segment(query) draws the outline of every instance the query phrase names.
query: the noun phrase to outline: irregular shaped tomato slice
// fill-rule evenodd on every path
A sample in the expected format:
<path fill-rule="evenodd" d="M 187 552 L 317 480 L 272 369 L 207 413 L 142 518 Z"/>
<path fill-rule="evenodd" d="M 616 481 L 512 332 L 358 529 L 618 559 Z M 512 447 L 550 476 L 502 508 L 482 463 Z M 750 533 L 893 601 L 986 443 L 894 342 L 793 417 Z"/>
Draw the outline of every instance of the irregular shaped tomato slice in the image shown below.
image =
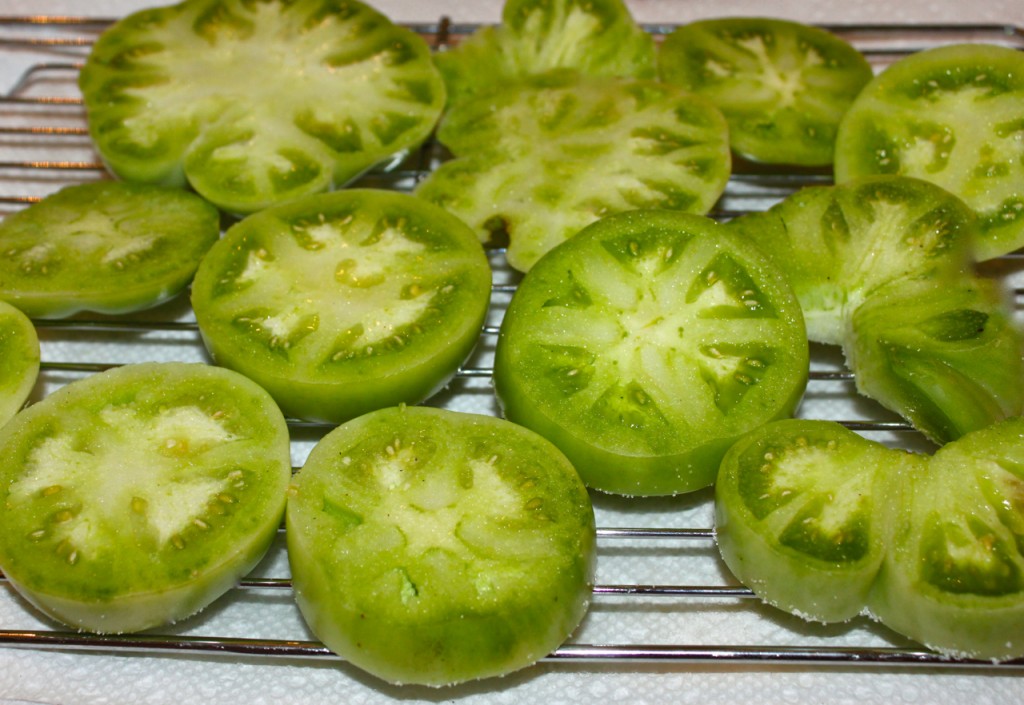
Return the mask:
<path fill-rule="evenodd" d="M 544 253 L 599 218 L 623 211 L 644 208 L 663 208 L 703 214 L 712 207 L 725 188 L 731 170 L 726 124 L 718 110 L 704 101 L 681 90 L 651 81 L 585 78 L 565 73 L 543 77 L 452 109 L 440 125 L 438 137 L 458 158 L 443 165 L 418 186 L 416 194 L 449 210 L 473 227 L 481 241 L 508 241 L 508 264 L 526 272 Z"/>
<path fill-rule="evenodd" d="M 1022 162 L 1020 142 L 1024 133 L 1024 54 L 1014 49 L 980 44 L 963 44 L 916 52 L 891 65 L 864 89 L 842 121 L 837 138 L 835 168 L 837 183 L 870 174 L 901 174 L 929 180 L 958 195 L 979 214 L 981 234 L 974 251 L 980 261 L 1005 254 L 1024 245 L 1024 181 L 1020 177 Z"/>
<path fill-rule="evenodd" d="M 722 110 L 729 122 L 731 146 L 737 153 L 753 160 L 778 164 L 831 165 L 837 129 L 841 118 L 860 91 L 873 77 L 871 66 L 857 50 L 829 31 L 792 21 L 751 17 L 734 17 L 693 22 L 673 30 L 659 47 L 658 64 L 662 79 L 705 97 Z"/>
<path fill-rule="evenodd" d="M 225 592 L 262 557 L 281 523 L 290 468 L 288 435 L 283 416 L 263 389 L 236 373 L 200 364 L 148 363 L 117 368 L 70 384 L 20 413 L 0 431 L 0 567 L 17 590 L 46 614 L 74 628 L 105 633 L 137 631 L 192 615 Z"/>
<path fill-rule="evenodd" d="M 974 277 L 960 279 L 900 284 L 878 292 L 862 304 L 852 316 L 852 332 L 845 348 L 859 391 L 909 419 L 915 427 L 937 443 L 945 443 L 1004 418 L 1024 414 L 1024 344 L 1005 291 L 997 282 Z"/>
<path fill-rule="evenodd" d="M 1024 420 L 1017 416 L 969 434 L 939 450 L 927 465 L 905 477 L 907 489 L 878 583 L 868 607 L 883 623 L 939 651 L 961 657 L 1000 660 L 1024 656 L 1024 447 Z"/>
<path fill-rule="evenodd" d="M 255 3 L 242 0 L 187 0 L 179 4 L 137 12 L 112 25 L 97 41 L 81 72 L 80 82 L 92 137 L 103 159 L 114 173 L 128 180 L 183 185 L 187 182 L 212 203 L 232 213 L 249 213 L 281 201 L 346 183 L 369 168 L 421 143 L 431 132 L 445 102 L 444 85 L 423 39 L 358 1 L 272 0 Z"/>
<path fill-rule="evenodd" d="M 971 270 L 971 249 L 978 230 L 973 212 L 959 199 L 929 182 L 912 178 L 883 176 L 862 178 L 839 186 L 818 186 L 800 190 L 766 212 L 756 212 L 731 220 L 727 226 L 759 245 L 784 270 L 800 300 L 807 323 L 808 337 L 816 342 L 842 344 L 847 340 L 850 315 L 879 289 L 901 282 L 960 276 Z"/>
<path fill-rule="evenodd" d="M 196 195 L 172 188 L 112 181 L 104 181 L 66 187 L 35 204 L 4 219 L 0 225 L 0 297 L 33 317 L 61 318 L 83 310 L 117 314 L 153 307 L 180 293 L 192 279 L 202 257 L 220 235 L 219 212 Z"/>
<path fill-rule="evenodd" d="M 505 90 L 517 81 L 556 69 L 571 69 L 588 76 L 655 78 L 655 52 L 653 38 L 633 22 L 628 9 L 622 0 L 507 0 L 504 5 L 501 25 L 482 27 L 454 48 L 435 55 L 435 61 L 445 79 L 450 106 L 484 94 Z"/>
<path fill-rule="evenodd" d="M 801 397 L 807 380 L 808 347 L 799 305 L 781 272 L 755 248 L 706 217 L 668 211 L 636 211 L 602 219 L 544 256 L 522 281 L 504 317 L 496 350 L 494 377 L 496 391 L 507 418 L 541 433 L 567 454 L 591 488 L 628 495 L 665 495 L 696 490 L 712 483 L 725 450 L 742 434 L 766 422 L 790 415 Z"/>
<path fill-rule="evenodd" d="M 40 363 L 40 351 L 38 337 L 32 322 L 19 310 L 0 300 L 0 426 L 2 426 L 20 410 L 33 389 L 37 379 Z"/>
<path fill-rule="evenodd" d="M 726 455 L 716 487 L 716 532 L 722 555 L 737 577 L 767 601 L 806 618 L 828 621 L 844 620 L 863 611 L 898 632 L 943 653 L 959 657 L 1002 660 L 1024 656 L 1024 419 L 1015 416 L 970 433 L 940 448 L 932 458 L 899 452 L 858 436 L 831 421 L 783 421 L 765 426 L 740 440 Z"/>
<path fill-rule="evenodd" d="M 436 206 L 403 193 L 365 190 L 348 190 L 302 198 L 252 215 L 229 229 L 203 260 L 192 288 L 192 302 L 201 332 L 215 360 L 256 380 L 273 395 L 286 413 L 299 418 L 339 422 L 384 406 L 422 401 L 443 387 L 474 347 L 490 301 L 491 271 L 481 245 L 465 224 Z"/>
<path fill-rule="evenodd" d="M 591 594 L 595 555 L 595 527 L 589 496 L 572 466 L 554 447 L 534 433 L 499 419 L 420 407 L 400 407 L 377 411 L 346 423 L 328 434 L 314 449 L 290 486 L 287 513 L 288 550 L 297 602 L 312 630 L 327 646 L 357 666 L 387 681 L 439 685 L 502 674 L 530 665 L 561 644 L 583 618 Z"/>
<path fill-rule="evenodd" d="M 900 501 L 898 476 L 926 461 L 870 441 L 832 422 L 801 420 L 783 420 L 761 427 L 740 439 L 723 458 L 715 489 L 716 537 L 722 557 L 735 576 L 768 603 L 811 620 L 830 622 L 848 620 L 863 610 L 887 550 L 891 514 Z"/>

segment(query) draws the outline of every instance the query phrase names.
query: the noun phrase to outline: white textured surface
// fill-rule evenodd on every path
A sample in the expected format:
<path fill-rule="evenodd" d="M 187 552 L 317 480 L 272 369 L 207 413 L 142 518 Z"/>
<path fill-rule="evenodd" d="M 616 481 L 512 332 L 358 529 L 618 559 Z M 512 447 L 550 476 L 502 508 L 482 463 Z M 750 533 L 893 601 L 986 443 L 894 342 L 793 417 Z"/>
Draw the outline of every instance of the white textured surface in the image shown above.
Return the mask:
<path fill-rule="evenodd" d="M 0 648 L 0 700 L 88 705 L 94 703 L 243 703 L 250 705 L 407 702 L 592 704 L 690 703 L 704 705 L 745 703 L 932 704 L 969 702 L 978 705 L 1024 701 L 1024 681 L 1020 675 L 949 670 L 786 667 L 543 664 L 503 679 L 444 690 L 387 687 L 345 665 L 235 657 L 111 656 Z M 901 644 L 890 632 L 864 621 L 838 626 L 810 625 L 747 600 L 599 598 L 575 641 L 582 643 L 648 644 L 879 645 Z M 679 23 L 722 14 L 755 14 L 829 23 L 874 22 L 954 22 L 1024 24 L 1024 0 L 969 3 L 933 0 L 883 1 L 774 2 L 693 0 L 635 0 L 629 3 L 638 21 Z M 677 541 L 651 544 L 602 543 L 598 577 L 599 583 L 717 584 L 726 579 L 710 543 Z M 310 639 L 287 592 L 251 591 L 233 595 L 178 627 L 181 634 Z M 598 501 L 599 523 L 605 526 L 710 526 L 709 491 L 690 497 L 634 503 L 604 498 Z M 121 338 L 97 338 L 80 347 L 62 343 L 47 349 L 48 359 L 91 360 L 150 358 L 203 359 L 194 345 L 178 345 L 170 335 L 167 344 L 126 349 Z M 398 21 L 433 21 L 444 13 L 457 22 L 486 22 L 498 19 L 499 1 L 377 0 L 376 6 Z M 156 3 L 137 0 L 0 0 L 0 14 L 59 13 L 113 16 Z M 0 629 L 49 628 L 5 586 L 0 591 Z M 821 392 L 802 415 L 840 417 L 848 410 L 841 384 L 834 395 Z M 455 399 L 452 405 L 469 410 L 493 411 L 493 400 L 485 387 Z M 282 575 L 287 565 L 279 546 L 260 569 L 267 575 Z"/>

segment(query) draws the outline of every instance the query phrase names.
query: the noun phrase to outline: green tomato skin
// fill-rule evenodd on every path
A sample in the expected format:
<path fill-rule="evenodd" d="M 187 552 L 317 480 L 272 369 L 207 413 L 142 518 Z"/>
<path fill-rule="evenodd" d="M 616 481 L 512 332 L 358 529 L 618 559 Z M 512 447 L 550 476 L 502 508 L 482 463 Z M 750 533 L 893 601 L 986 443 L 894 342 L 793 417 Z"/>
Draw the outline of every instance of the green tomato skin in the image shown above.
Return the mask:
<path fill-rule="evenodd" d="M 160 186 L 112 181 L 100 181 L 65 187 L 25 209 L 5 218 L 0 225 L 0 249 L 8 254 L 0 261 L 0 297 L 34 318 L 63 318 L 83 310 L 116 315 L 150 308 L 179 295 L 190 282 L 202 257 L 220 235 L 220 218 L 216 208 L 190 192 Z"/>
<path fill-rule="evenodd" d="M 1014 417 L 981 429 L 941 448 L 927 466 L 907 475 L 906 503 L 895 524 L 891 544 L 868 604 L 870 613 L 886 625 L 934 649 L 953 656 L 1002 661 L 1024 655 L 1024 506 L 1020 490 L 1024 477 L 1024 418 Z"/>
<path fill-rule="evenodd" d="M 547 437 L 569 457 L 591 489 L 630 496 L 670 495 L 698 490 L 713 483 L 722 455 L 741 435 L 758 425 L 790 415 L 801 399 L 807 380 L 808 347 L 799 306 L 783 276 L 757 249 L 737 239 L 709 218 L 670 211 L 635 211 L 601 219 L 544 256 L 522 281 L 504 317 L 495 353 L 494 386 L 505 417 Z"/>
<path fill-rule="evenodd" d="M 338 427 L 317 444 L 290 487 L 287 514 L 288 548 L 296 600 L 311 630 L 332 650 L 361 669 L 390 682 L 439 686 L 504 674 L 531 665 L 562 643 L 584 617 L 592 591 L 595 556 L 595 526 L 589 497 L 573 467 L 553 446 L 531 432 L 498 419 L 422 407 L 400 407 L 375 411 Z"/>
<path fill-rule="evenodd" d="M 405 193 L 351 189 L 301 198 L 250 216 L 231 228 L 203 260 L 192 288 L 192 303 L 205 344 L 216 362 L 247 375 L 269 391 L 287 415 L 298 418 L 339 423 L 384 406 L 421 402 L 443 388 L 475 346 L 488 308 L 492 275 L 484 250 L 466 225 L 443 210 Z"/>
<path fill-rule="evenodd" d="M 0 569 L 22 595 L 45 614 L 73 628 L 98 633 L 134 632 L 186 618 L 225 593 L 262 558 L 279 528 L 285 505 L 285 491 L 291 475 L 288 434 L 284 419 L 266 392 L 244 377 L 229 371 L 198 364 L 144 363 L 114 369 L 70 384 L 20 413 L 0 431 Z"/>
<path fill-rule="evenodd" d="M 435 54 L 434 60 L 445 79 L 450 107 L 506 88 L 511 84 L 554 70 L 572 70 L 586 76 L 656 78 L 654 39 L 634 23 L 626 6 L 621 0 L 508 0 L 503 7 L 502 24 L 482 27 L 453 49 Z"/>
<path fill-rule="evenodd" d="M 445 104 L 444 81 L 432 61 L 429 47 L 417 33 L 395 25 L 371 7 L 356 1 L 286 0 L 252 3 L 239 0 L 186 0 L 178 4 L 140 11 L 119 21 L 100 36 L 81 71 L 79 83 L 86 108 L 90 133 L 107 167 L 124 180 L 179 186 L 188 185 L 227 213 L 244 215 L 290 199 L 345 185 L 369 169 L 421 144 L 430 134 Z"/>
<path fill-rule="evenodd" d="M 9 421 L 22 407 L 34 388 L 38 375 L 40 363 L 40 351 L 37 333 L 31 321 L 21 311 L 6 303 L 0 301 L 0 428 Z"/>
<path fill-rule="evenodd" d="M 1024 414 L 1024 336 L 1015 322 L 1007 294 L 995 281 L 966 277 L 962 280 L 901 284 L 882 291 L 861 305 L 853 314 L 852 333 L 845 349 L 859 391 L 908 419 L 929 438 L 940 445 L 1005 418 Z"/>
<path fill-rule="evenodd" d="M 840 38 L 820 28 L 786 20 L 752 17 L 737 17 L 698 21 L 679 27 L 666 37 L 658 49 L 658 67 L 662 79 L 706 98 L 722 110 L 729 124 L 732 150 L 749 159 L 766 163 L 820 166 L 832 164 L 836 133 L 841 119 L 861 89 L 872 79 L 872 68 L 864 56 Z"/>
<path fill-rule="evenodd" d="M 733 574 L 767 603 L 812 621 L 843 622 L 862 613 L 886 552 L 892 508 L 900 505 L 900 477 L 925 460 L 875 444 L 831 421 L 783 420 L 766 425 L 744 436 L 725 454 L 717 480 L 715 497 L 716 537 L 721 556 Z"/>
<path fill-rule="evenodd" d="M 866 86 L 842 120 L 837 137 L 834 180 L 839 184 L 865 175 L 884 174 L 913 176 L 931 181 L 963 199 L 978 215 L 981 234 L 974 246 L 974 257 L 980 261 L 1006 254 L 1024 245 L 1024 187 L 1019 177 L 1022 161 L 1019 145 L 1020 125 L 1024 117 L 1024 55 L 1013 48 L 973 43 L 946 46 L 914 53 L 891 65 Z"/>

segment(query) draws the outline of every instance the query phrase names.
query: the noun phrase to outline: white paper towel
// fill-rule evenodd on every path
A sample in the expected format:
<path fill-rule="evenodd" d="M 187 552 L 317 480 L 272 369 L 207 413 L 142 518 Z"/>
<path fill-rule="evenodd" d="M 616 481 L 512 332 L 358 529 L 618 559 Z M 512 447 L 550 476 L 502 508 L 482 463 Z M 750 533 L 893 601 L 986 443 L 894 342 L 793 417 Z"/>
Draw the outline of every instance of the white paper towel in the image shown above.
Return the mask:
<path fill-rule="evenodd" d="M 669 703 L 710 705 L 748 702 L 767 703 L 933 704 L 970 702 L 974 705 L 1021 702 L 1024 692 L 1023 672 L 906 668 L 803 667 L 545 663 L 505 678 L 443 690 L 389 687 L 339 662 L 195 655 L 109 655 L 0 647 L 0 702 L 169 704 L 187 702 L 258 705 L 410 702 L 579 704 L 584 703 Z M 746 599 L 599 597 L 574 642 L 592 644 L 903 646 L 906 641 L 865 620 L 837 626 L 810 625 Z M 785 17 L 816 23 L 947 22 L 1024 25 L 1024 1 L 966 3 L 945 1 L 773 2 L 694 0 L 633 0 L 629 5 L 640 23 L 678 23 L 725 14 Z M 730 581 L 710 541 L 694 540 L 601 542 L 598 583 L 716 585 Z M 198 616 L 162 633 L 312 640 L 286 590 L 236 591 Z M 129 362 L 151 359 L 205 360 L 194 334 L 98 335 L 81 340 L 43 332 L 45 354 L 48 360 Z M 687 497 L 636 502 L 597 497 L 600 526 L 711 527 L 710 491 Z M 430 22 L 445 14 L 457 23 L 494 22 L 500 16 L 500 1 L 376 0 L 377 7 L 398 21 Z M 158 3 L 141 0 L 8 0 L 0 3 L 0 15 L 53 14 L 115 16 Z M 842 418 L 865 414 L 844 383 L 817 386 L 801 413 L 809 417 Z M 0 588 L 0 629 L 53 629 L 5 585 Z M 485 382 L 458 382 L 453 393 L 439 402 L 465 410 L 494 413 L 494 400 Z M 257 573 L 279 577 L 288 575 L 283 546 L 276 546 Z M 188 307 L 179 303 L 162 308 L 156 315 L 180 321 L 189 317 Z M 0 66 L 5 89 L 19 70 L 15 61 Z M 49 373 L 40 393 L 73 377 Z M 294 452 L 296 463 L 308 452 L 309 442 L 297 441 Z"/>

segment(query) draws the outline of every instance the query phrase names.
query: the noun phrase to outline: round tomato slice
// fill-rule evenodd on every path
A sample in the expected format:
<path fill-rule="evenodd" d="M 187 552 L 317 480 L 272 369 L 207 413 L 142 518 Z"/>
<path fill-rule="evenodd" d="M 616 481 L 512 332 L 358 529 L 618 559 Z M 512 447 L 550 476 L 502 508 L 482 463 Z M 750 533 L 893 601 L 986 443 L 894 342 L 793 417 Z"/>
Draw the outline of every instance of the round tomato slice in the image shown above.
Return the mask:
<path fill-rule="evenodd" d="M 178 4 L 135 12 L 107 29 L 96 42 L 79 76 L 91 136 L 110 170 L 127 180 L 183 186 L 186 182 L 215 205 L 232 213 L 250 213 L 278 202 L 345 184 L 371 167 L 421 143 L 431 132 L 445 102 L 444 84 L 424 40 L 409 29 L 396 26 L 376 10 L 355 0 L 265 0 L 257 3 L 232 0 L 186 0 Z"/>
<path fill-rule="evenodd" d="M 549 443 L 532 432 L 499 419 L 429 408 L 405 406 L 375 411 L 332 430 L 314 449 L 288 489 L 287 525 L 288 551 L 297 601 L 312 630 L 329 648 L 362 669 L 391 682 L 441 685 L 504 674 L 534 663 L 562 643 L 582 620 L 591 596 L 595 555 L 595 524 L 589 496 L 571 464 Z"/>
<path fill-rule="evenodd" d="M 384 406 L 420 402 L 439 390 L 454 374 L 476 343 L 489 303 L 492 273 L 480 242 L 464 223 L 433 205 L 409 195 L 387 191 L 349 190 L 304 197 L 253 215 L 232 227 L 204 258 L 192 288 L 192 301 L 199 327 L 215 361 L 243 373 L 266 388 L 290 416 L 337 423 Z"/>
<path fill-rule="evenodd" d="M 792 413 L 803 393 L 808 373 L 808 344 L 799 305 L 782 273 L 753 246 L 708 218 L 670 211 L 636 211 L 602 219 L 545 255 L 524 278 L 505 315 L 496 350 L 494 381 L 506 417 L 542 434 L 566 453 L 591 488 L 627 495 L 663 495 L 695 490 L 712 484 L 724 452 L 743 432 Z"/>
<path fill-rule="evenodd" d="M 737 442 L 724 457 L 716 484 L 715 500 L 717 541 L 722 557 L 735 576 L 768 603 L 811 620 L 831 622 L 848 620 L 862 612 L 887 550 L 888 523 L 899 498 L 898 474 L 925 461 L 870 441 L 831 421 L 783 420 L 760 427 Z"/>
<path fill-rule="evenodd" d="M 699 21 L 679 27 L 666 37 L 657 54 L 662 79 L 705 97 L 725 113 L 730 132 L 730 142 L 735 152 L 752 160 L 777 164 L 828 165 L 833 161 L 834 143 L 840 120 L 861 89 L 872 79 L 873 73 L 869 63 L 857 50 L 830 32 L 793 21 L 751 17 L 737 17 Z"/>
<path fill-rule="evenodd" d="M 1024 419 L 1015 417 L 973 432 L 941 448 L 926 467 L 904 476 L 907 487 L 878 584 L 871 596 L 869 608 L 883 623 L 937 650 L 960 657 L 1001 660 L 1024 656 L 1024 447 Z"/>
<path fill-rule="evenodd" d="M 22 408 L 35 385 L 40 367 L 40 351 L 38 337 L 32 322 L 19 310 L 0 300 L 0 428 Z"/>
<path fill-rule="evenodd" d="M 20 413 L 0 431 L 0 568 L 18 591 L 48 615 L 76 629 L 104 633 L 137 631 L 192 615 L 225 592 L 263 556 L 281 523 L 291 471 L 288 434 L 283 417 L 265 391 L 235 372 L 199 364 L 150 363 L 121 367 L 71 383 Z"/>
<path fill-rule="evenodd" d="M 1024 156 L 1019 145 L 1024 134 L 1024 52 L 980 43 L 948 46 L 914 53 L 890 66 L 870 83 L 858 97 L 840 124 L 836 145 L 835 176 L 837 183 L 868 174 L 901 174 L 929 180 L 959 196 L 979 214 L 981 235 L 975 247 L 976 258 L 983 260 L 1006 254 L 1024 245 Z"/>
<path fill-rule="evenodd" d="M 117 314 L 153 307 L 177 295 L 189 284 L 202 256 L 217 239 L 220 232 L 218 211 L 196 195 L 176 189 L 114 181 L 100 181 L 65 188 L 4 219 L 0 226 L 0 300 L 6 300 L 32 317 L 61 318 L 83 310 Z"/>

